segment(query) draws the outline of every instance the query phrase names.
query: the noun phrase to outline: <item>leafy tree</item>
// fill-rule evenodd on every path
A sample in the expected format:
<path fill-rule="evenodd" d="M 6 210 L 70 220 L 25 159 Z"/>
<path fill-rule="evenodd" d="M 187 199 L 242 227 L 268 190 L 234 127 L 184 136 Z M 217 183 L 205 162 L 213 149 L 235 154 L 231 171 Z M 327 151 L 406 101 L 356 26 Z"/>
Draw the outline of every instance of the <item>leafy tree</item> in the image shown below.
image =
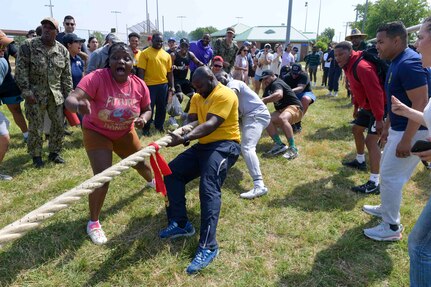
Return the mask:
<path fill-rule="evenodd" d="M 189 34 L 185 31 L 178 31 L 175 33 L 175 37 L 178 39 L 184 38 L 188 38 Z"/>
<path fill-rule="evenodd" d="M 325 28 L 323 32 L 320 35 L 320 36 L 325 37 L 330 41 L 326 42 L 327 43 L 333 42 L 332 41 L 335 34 L 335 29 L 331 28 Z"/>
<path fill-rule="evenodd" d="M 209 27 L 200 27 L 189 33 L 190 40 L 197 40 L 201 39 L 204 34 L 206 33 L 210 34 L 214 32 L 218 31 L 218 29 L 212 26 L 207 26 Z"/>
<path fill-rule="evenodd" d="M 328 42 L 325 42 L 321 40 L 319 40 L 319 42 L 318 40 L 314 46 L 319 47 L 317 48 L 321 48 L 322 51 L 326 51 L 328 47 Z"/>
<path fill-rule="evenodd" d="M 27 38 L 24 36 L 15 36 L 13 39 L 15 43 L 16 44 L 18 45 L 16 46 L 20 46 Z"/>
<path fill-rule="evenodd" d="M 102 43 L 105 43 L 105 38 L 102 33 L 98 31 L 94 31 L 92 34 L 92 36 L 93 36 L 97 39 L 99 43 L 99 47 L 100 47 L 104 44 Z"/>
<path fill-rule="evenodd" d="M 382 24 L 394 21 L 402 21 L 406 27 L 417 25 L 429 14 L 429 7 L 426 0 L 378 0 L 374 3 L 368 3 L 368 9 L 364 32 L 368 34 L 368 38 L 375 38 L 377 28 Z M 365 5 L 357 5 L 356 9 L 358 12 L 358 17 L 362 20 L 356 23 L 357 28 L 361 29 L 365 11 Z"/>
<path fill-rule="evenodd" d="M 316 38 L 317 42 L 321 42 L 326 44 L 327 45 L 332 42 L 327 36 L 323 35 L 319 35 L 317 39 Z"/>
<path fill-rule="evenodd" d="M 173 31 L 165 31 L 163 34 L 164 41 L 165 39 L 166 41 L 170 38 L 172 37 L 176 37 L 176 33 Z"/>

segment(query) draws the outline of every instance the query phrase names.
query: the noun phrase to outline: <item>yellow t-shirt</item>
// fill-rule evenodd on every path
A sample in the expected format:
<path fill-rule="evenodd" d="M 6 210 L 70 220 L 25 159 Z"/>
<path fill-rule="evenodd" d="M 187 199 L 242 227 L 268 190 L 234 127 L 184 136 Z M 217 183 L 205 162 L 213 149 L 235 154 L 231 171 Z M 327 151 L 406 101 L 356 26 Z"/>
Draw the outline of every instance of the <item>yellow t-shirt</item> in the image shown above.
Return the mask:
<path fill-rule="evenodd" d="M 137 67 L 145 70 L 144 80 L 147 86 L 163 84 L 168 83 L 167 73 L 172 71 L 172 61 L 171 57 L 167 52 L 162 49 L 155 49 L 152 47 L 148 47 L 147 49 L 143 50 L 140 54 Z"/>
<path fill-rule="evenodd" d="M 205 122 L 208 113 L 216 115 L 224 119 L 224 121 L 215 131 L 208 135 L 199 139 L 199 143 L 204 144 L 222 140 L 232 140 L 240 142 L 240 135 L 238 119 L 238 98 L 232 90 L 219 83 L 212 92 L 206 99 L 196 92 L 192 98 L 189 113 L 192 114 L 197 114 L 199 124 Z"/>

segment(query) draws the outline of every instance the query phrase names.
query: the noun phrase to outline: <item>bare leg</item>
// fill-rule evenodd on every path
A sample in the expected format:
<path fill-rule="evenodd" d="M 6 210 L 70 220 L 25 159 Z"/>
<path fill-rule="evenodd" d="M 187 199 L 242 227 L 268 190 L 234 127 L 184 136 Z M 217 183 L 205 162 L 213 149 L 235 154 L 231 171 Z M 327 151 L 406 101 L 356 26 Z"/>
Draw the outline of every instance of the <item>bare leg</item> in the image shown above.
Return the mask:
<path fill-rule="evenodd" d="M 28 131 L 27 121 L 26 123 L 26 121 L 22 111 L 21 106 L 20 104 L 7 104 L 7 106 L 10 112 L 11 112 L 15 122 L 17 124 L 23 134 L 24 133 Z"/>
<path fill-rule="evenodd" d="M 365 150 L 365 139 L 364 135 L 365 127 L 360 126 L 356 125 L 353 125 L 352 130 L 353 135 L 354 137 L 356 149 L 357 154 L 364 154 Z"/>
<path fill-rule="evenodd" d="M 108 168 L 112 166 L 112 150 L 92 150 L 87 152 L 87 154 L 91 164 L 94 175 L 98 174 Z M 99 216 L 109 187 L 109 182 L 100 187 L 96 189 L 94 192 L 89 195 L 89 201 L 90 217 L 91 221 L 95 221 L 99 220 Z"/>
<path fill-rule="evenodd" d="M 379 168 L 381 156 L 381 152 L 378 146 L 378 142 L 379 136 L 374 134 L 368 134 L 365 139 L 365 144 L 366 144 L 369 155 L 370 167 L 370 172 L 374 174 L 379 174 Z"/>
<path fill-rule="evenodd" d="M 7 135 L 1 135 L 0 138 L 0 163 L 2 162 L 5 155 L 8 149 L 10 141 L 10 137 L 9 134 L 5 134 Z"/>

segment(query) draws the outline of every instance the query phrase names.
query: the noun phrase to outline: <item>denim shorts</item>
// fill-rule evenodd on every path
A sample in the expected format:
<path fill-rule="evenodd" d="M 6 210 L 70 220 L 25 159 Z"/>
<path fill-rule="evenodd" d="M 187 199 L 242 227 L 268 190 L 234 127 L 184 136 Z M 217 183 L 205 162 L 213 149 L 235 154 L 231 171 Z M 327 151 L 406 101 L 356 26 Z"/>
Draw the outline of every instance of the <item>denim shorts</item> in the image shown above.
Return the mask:
<path fill-rule="evenodd" d="M 0 103 L 3 104 L 18 104 L 22 102 L 23 100 L 23 99 L 20 94 L 16 96 L 0 97 Z"/>

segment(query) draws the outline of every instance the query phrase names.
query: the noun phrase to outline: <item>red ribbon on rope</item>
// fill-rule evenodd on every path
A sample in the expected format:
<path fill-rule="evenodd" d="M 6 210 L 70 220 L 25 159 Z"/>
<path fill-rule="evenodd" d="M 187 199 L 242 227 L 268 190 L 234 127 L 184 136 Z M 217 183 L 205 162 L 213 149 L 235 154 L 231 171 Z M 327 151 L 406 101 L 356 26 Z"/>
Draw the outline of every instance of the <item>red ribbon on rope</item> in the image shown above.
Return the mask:
<path fill-rule="evenodd" d="M 156 192 L 160 192 L 161 193 L 165 196 L 167 195 L 167 192 L 162 175 L 164 176 L 171 175 L 172 173 L 166 161 L 163 157 L 158 151 L 160 148 L 158 144 L 154 142 L 153 142 L 148 145 L 149 146 L 153 146 L 155 149 L 155 154 L 150 156 L 150 163 L 153 170 L 156 184 Z"/>

